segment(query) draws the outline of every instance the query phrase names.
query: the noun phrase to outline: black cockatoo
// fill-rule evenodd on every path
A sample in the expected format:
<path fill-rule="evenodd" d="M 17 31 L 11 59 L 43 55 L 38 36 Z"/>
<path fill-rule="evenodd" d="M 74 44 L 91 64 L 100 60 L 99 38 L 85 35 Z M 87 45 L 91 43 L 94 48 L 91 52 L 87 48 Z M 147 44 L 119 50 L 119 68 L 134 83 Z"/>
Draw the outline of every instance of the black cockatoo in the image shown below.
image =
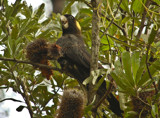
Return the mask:
<path fill-rule="evenodd" d="M 88 77 L 90 76 L 90 66 L 91 56 L 89 52 L 87 50 L 84 43 L 81 33 L 81 28 L 79 24 L 73 16 L 68 14 L 66 15 L 61 16 L 61 21 L 63 34 L 61 38 L 60 38 L 56 41 L 56 45 L 60 46 L 61 48 L 61 55 L 58 59 L 58 61 L 60 64 L 63 71 L 68 75 L 76 79 L 81 83 Z M 111 92 L 107 97 L 107 99 L 109 103 L 109 109 L 113 112 L 118 116 L 122 117 L 122 115 L 123 111 L 121 110 L 119 102 L 114 96 Z M 103 82 L 97 91 L 97 95 L 98 95 L 101 97 L 105 94 L 106 90 L 106 82 Z M 102 68 L 101 64 L 100 66 L 99 64 L 99 68 Z"/>

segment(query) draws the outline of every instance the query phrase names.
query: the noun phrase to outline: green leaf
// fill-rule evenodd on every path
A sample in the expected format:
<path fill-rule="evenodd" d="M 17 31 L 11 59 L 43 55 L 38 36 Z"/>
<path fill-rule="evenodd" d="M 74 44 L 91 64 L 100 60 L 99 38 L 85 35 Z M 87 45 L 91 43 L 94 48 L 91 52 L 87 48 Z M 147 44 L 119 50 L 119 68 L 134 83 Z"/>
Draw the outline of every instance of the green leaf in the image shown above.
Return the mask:
<path fill-rule="evenodd" d="M 115 72 L 111 72 L 111 75 L 116 82 L 116 83 L 118 86 L 120 92 L 122 92 L 126 93 L 130 95 L 135 95 L 135 92 L 133 87 L 131 86 L 129 86 L 131 85 L 126 83 L 128 83 L 127 79 L 122 79 L 121 74 L 118 74 L 120 75 L 113 73 Z"/>
<path fill-rule="evenodd" d="M 159 109 L 157 104 L 153 104 L 155 105 L 152 105 L 152 109 L 151 113 L 153 118 L 158 118 L 156 117 L 158 114 L 158 109 Z"/>
<path fill-rule="evenodd" d="M 80 23 L 81 27 L 88 27 L 92 20 L 92 18 L 90 17 L 86 18 L 84 18 Z"/>
<path fill-rule="evenodd" d="M 127 22 L 132 18 L 130 17 L 125 17 L 122 21 L 121 23 L 123 24 Z"/>
<path fill-rule="evenodd" d="M 146 66 L 145 63 L 146 59 L 146 55 L 145 55 L 141 58 L 140 63 L 140 65 L 138 71 L 137 69 L 136 80 L 135 81 L 137 86 L 140 87 L 140 85 L 137 85 L 141 79 L 143 73 Z"/>
<path fill-rule="evenodd" d="M 131 67 L 131 58 L 129 52 L 123 52 L 122 55 L 122 61 L 123 67 L 125 71 L 125 74 L 128 80 L 133 87 L 134 87 L 134 81 L 132 76 Z"/>
<path fill-rule="evenodd" d="M 114 44 L 113 41 L 113 39 L 112 41 L 110 37 L 107 37 L 103 36 L 100 41 L 102 44 L 110 44 L 110 45 Z"/>
<path fill-rule="evenodd" d="M 123 0 L 121 6 L 122 9 L 129 13 L 129 7 L 128 9 L 129 4 L 128 6 L 128 1 L 127 0 Z"/>
<path fill-rule="evenodd" d="M 147 68 L 146 70 L 138 84 L 140 86 L 144 86 L 149 82 L 151 81 Z M 155 73 L 158 71 L 160 70 L 157 70 L 157 67 L 156 69 L 154 65 L 160 65 L 160 63 L 158 59 L 157 61 L 156 61 L 151 65 L 149 66 L 149 70 L 152 77 L 153 78 Z"/>
<path fill-rule="evenodd" d="M 101 48 L 102 52 L 103 51 L 109 50 L 109 46 L 107 45 L 103 45 Z"/>
<path fill-rule="evenodd" d="M 16 110 L 16 111 L 20 112 L 25 108 L 27 107 L 25 106 L 20 105 Z"/>
<path fill-rule="evenodd" d="M 39 18 L 44 14 L 44 8 L 45 4 L 44 3 L 40 5 L 38 9 L 34 12 L 35 16 Z"/>
<path fill-rule="evenodd" d="M 26 1 L 23 1 L 23 4 L 26 6 L 23 6 L 23 10 L 22 8 L 21 12 L 26 18 L 31 18 L 32 13 L 33 11 L 32 6 L 29 6 L 28 8 Z"/>
<path fill-rule="evenodd" d="M 104 77 L 106 76 L 101 77 L 101 78 L 98 82 L 98 84 L 97 82 L 94 88 L 95 91 L 99 90 L 98 89 L 104 81 Z"/>
<path fill-rule="evenodd" d="M 134 12 L 136 12 L 140 13 L 142 9 L 142 2 L 141 4 L 140 0 L 135 0 L 133 3 L 133 8 Z"/>
<path fill-rule="evenodd" d="M 159 5 L 160 5 L 160 0 L 152 0 L 155 2 Z"/>
<path fill-rule="evenodd" d="M 140 52 L 136 51 L 134 52 L 133 53 L 131 59 L 132 63 L 132 67 L 133 79 L 136 80 L 136 77 L 137 71 L 140 65 L 140 57 L 139 59 L 140 55 Z"/>
<path fill-rule="evenodd" d="M 117 85 L 119 86 L 120 90 L 126 93 L 130 93 L 128 94 L 133 95 L 135 94 L 134 89 L 128 79 L 126 73 L 125 74 L 122 68 L 121 64 L 119 60 L 118 59 L 115 63 L 115 69 L 111 74 L 111 75 L 116 82 Z"/>
<path fill-rule="evenodd" d="M 126 87 L 122 81 L 119 75 L 118 77 L 115 73 L 116 72 L 111 72 L 111 75 L 116 82 L 116 83 L 121 89 L 126 90 Z"/>
<path fill-rule="evenodd" d="M 6 15 L 6 21 L 8 21 L 13 11 L 13 7 L 9 6 L 7 7 L 6 8 L 6 12 L 5 17 Z"/>
<path fill-rule="evenodd" d="M 148 43 L 151 44 L 152 44 L 156 36 L 158 30 L 155 30 L 153 26 L 150 36 L 149 34 Z"/>
<path fill-rule="evenodd" d="M 151 65 L 158 70 L 160 70 L 160 62 L 159 61 L 156 65 L 155 63 L 153 64 Z M 157 64 L 158 64 L 158 65 L 157 66 Z"/>
<path fill-rule="evenodd" d="M 12 27 L 12 30 L 11 35 L 12 39 L 17 39 L 18 33 L 18 29 L 17 25 L 16 25 Z"/>
<path fill-rule="evenodd" d="M 82 13 L 86 14 L 90 16 L 92 16 L 92 11 L 90 9 L 82 8 L 81 10 L 80 8 L 80 13 Z"/>
<path fill-rule="evenodd" d="M 86 85 L 91 82 L 93 78 L 90 76 L 84 80 L 83 83 L 85 85 Z"/>
<path fill-rule="evenodd" d="M 14 5 L 14 9 L 11 16 L 14 17 L 17 15 L 17 14 L 21 9 L 24 5 L 23 4 L 19 4 L 20 2 L 21 1 L 17 0 L 16 1 Z"/>
<path fill-rule="evenodd" d="M 75 1 L 71 1 L 64 9 L 62 14 L 66 14 L 67 12 L 67 10 L 68 12 Z"/>

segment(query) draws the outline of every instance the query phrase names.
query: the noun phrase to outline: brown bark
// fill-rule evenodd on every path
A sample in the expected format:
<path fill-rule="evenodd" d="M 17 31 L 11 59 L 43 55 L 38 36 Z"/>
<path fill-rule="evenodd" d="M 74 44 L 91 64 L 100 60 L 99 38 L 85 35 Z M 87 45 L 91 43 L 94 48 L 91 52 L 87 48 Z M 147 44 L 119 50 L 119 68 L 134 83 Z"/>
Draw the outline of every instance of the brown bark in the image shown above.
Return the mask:
<path fill-rule="evenodd" d="M 98 7 L 99 3 L 99 0 L 92 0 L 91 2 L 93 7 L 93 11 L 92 22 L 92 45 L 91 60 L 91 71 L 99 69 L 98 68 L 98 60 L 99 52 L 100 42 L 99 31 L 99 27 L 100 19 L 98 15 L 99 9 L 101 7 Z"/>
<path fill-rule="evenodd" d="M 92 73 L 93 71 L 95 75 L 96 73 L 97 75 L 96 71 L 98 68 L 98 64 L 99 50 L 100 44 L 99 29 L 100 29 L 99 27 L 100 19 L 98 15 L 100 8 L 99 10 L 100 6 L 99 8 L 98 6 L 100 2 L 99 0 L 91 0 L 92 8 L 93 8 L 92 23 L 92 42 L 91 57 L 91 66 L 90 70 L 91 74 L 89 75 L 93 76 Z M 90 104 L 91 103 L 94 97 L 94 93 L 93 88 L 94 87 L 92 83 L 92 81 L 89 85 L 89 96 L 88 100 Z M 92 114 L 94 118 L 96 118 L 97 113 L 97 109 L 94 109 L 94 111 L 92 111 Z M 95 104 L 97 103 L 99 99 L 96 99 Z"/>
<path fill-rule="evenodd" d="M 53 12 L 56 13 L 62 13 L 62 12 L 64 5 L 65 0 L 51 0 L 53 8 Z"/>

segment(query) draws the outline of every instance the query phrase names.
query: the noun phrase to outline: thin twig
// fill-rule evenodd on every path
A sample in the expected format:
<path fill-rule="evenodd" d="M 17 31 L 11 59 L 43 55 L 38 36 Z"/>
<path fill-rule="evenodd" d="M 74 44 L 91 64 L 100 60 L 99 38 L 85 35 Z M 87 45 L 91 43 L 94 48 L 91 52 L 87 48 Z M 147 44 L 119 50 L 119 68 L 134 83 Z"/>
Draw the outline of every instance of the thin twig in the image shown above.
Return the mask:
<path fill-rule="evenodd" d="M 149 69 L 148 62 L 148 55 L 150 47 L 150 43 L 147 48 L 146 59 L 146 65 L 149 76 L 155 89 L 155 94 L 159 93 L 158 92 L 158 90 L 156 86 L 155 81 L 154 81 Z"/>
<path fill-rule="evenodd" d="M 124 36 L 126 36 L 126 32 L 124 28 L 123 28 L 113 21 L 112 23 L 122 31 Z M 105 18 L 109 21 L 112 21 L 107 17 Z"/>
<path fill-rule="evenodd" d="M 17 87 L 18 88 L 17 91 L 19 93 L 24 97 L 22 98 L 26 101 L 25 102 L 27 105 L 28 110 L 30 114 L 31 118 L 33 118 L 33 112 L 29 99 L 26 86 L 24 84 L 21 79 L 20 79 L 16 77 L 15 76 L 12 70 L 12 68 L 10 68 L 10 70 L 15 81 L 16 81 Z M 20 86 L 22 87 L 23 92 L 21 91 Z"/>
<path fill-rule="evenodd" d="M 119 9 L 122 2 L 122 0 L 121 0 L 119 4 L 118 3 L 118 7 L 114 14 L 114 16 L 111 21 L 107 28 L 106 28 L 104 32 L 101 36 L 100 38 L 102 38 L 108 30 L 113 23 L 114 18 L 118 12 L 118 8 Z"/>
<path fill-rule="evenodd" d="M 25 82 L 18 78 L 18 82 L 19 81 L 23 91 L 24 95 L 24 99 L 27 105 L 28 110 L 30 114 L 31 118 L 33 118 L 33 111 L 30 101 L 28 94 L 28 90 L 26 86 Z"/>
<path fill-rule="evenodd" d="M 137 42 L 138 41 L 142 33 L 143 29 L 145 25 L 144 23 L 145 23 L 147 12 L 145 8 L 144 11 L 145 12 L 143 12 L 140 26 L 137 36 L 136 37 Z M 148 7 L 149 7 L 150 4 L 150 0 L 147 0 L 145 6 Z"/>
<path fill-rule="evenodd" d="M 108 42 L 110 55 L 111 55 L 111 50 L 112 52 L 110 42 L 107 35 L 106 36 L 107 42 Z"/>
<path fill-rule="evenodd" d="M 96 110 L 97 110 L 97 109 L 102 103 L 104 101 L 111 91 L 113 85 L 112 82 L 114 80 L 111 80 L 109 87 L 105 93 L 104 95 L 99 101 L 92 109 L 93 111 Z"/>
<path fill-rule="evenodd" d="M 96 70 L 98 69 L 98 59 L 99 55 L 100 39 L 99 34 L 100 28 L 99 24 L 100 22 L 100 18 L 98 13 L 100 12 L 101 8 L 101 2 L 103 1 L 99 0 L 91 0 L 92 8 L 93 12 L 92 17 L 92 41 L 91 56 L 90 71 L 90 75 L 92 76 L 92 73 L 91 73 L 93 70 L 96 74 Z M 93 93 L 91 93 L 93 89 L 93 86 L 95 86 L 91 83 L 89 83 L 89 91 L 88 93 L 92 95 L 88 97 L 89 104 L 90 103 L 91 103 L 93 99 Z M 92 111 L 92 114 L 93 118 L 96 118 L 97 114 L 97 111 Z"/>
<path fill-rule="evenodd" d="M 112 20 L 112 24 L 119 28 L 123 33 L 124 36 L 126 36 L 126 33 L 124 28 L 123 28 L 113 21 Z M 92 5 L 86 1 L 83 2 L 90 8 L 92 8 Z M 106 20 L 110 21 L 111 23 L 111 20 L 107 17 L 105 17 L 105 15 L 100 12 L 99 14 L 102 16 L 106 18 Z"/>
<path fill-rule="evenodd" d="M 134 18 L 135 16 L 135 12 L 133 10 L 133 14 L 132 18 L 133 16 L 132 24 L 131 37 L 131 41 L 133 38 L 134 26 L 135 22 Z"/>
<path fill-rule="evenodd" d="M 11 58 L 0 57 L 0 60 L 6 61 L 10 61 L 18 63 L 30 64 L 31 65 L 44 68 L 50 69 L 61 72 L 62 74 L 63 71 L 61 69 L 49 66 L 43 64 L 31 62 L 29 61 L 19 60 Z"/>
<path fill-rule="evenodd" d="M 92 8 L 92 6 L 89 2 L 85 1 L 83 2 L 90 8 Z"/>
<path fill-rule="evenodd" d="M 135 97 L 139 100 L 144 104 L 150 108 L 151 108 L 151 105 L 150 105 L 143 100 L 139 97 Z"/>
<path fill-rule="evenodd" d="M 0 102 L 3 102 L 9 100 L 16 102 L 22 102 L 24 101 L 13 99 L 15 98 L 6 98 L 2 100 L 0 100 Z"/>
<path fill-rule="evenodd" d="M 123 43 L 125 42 L 111 35 L 106 33 L 106 35 L 107 35 L 112 38 L 120 42 L 124 42 Z M 145 45 L 142 44 L 132 40 L 127 40 L 130 41 L 131 41 L 136 44 L 140 46 L 137 47 L 140 47 L 141 45 L 141 47 Z M 136 46 L 129 46 L 127 43 L 126 46 L 130 47 L 137 48 Z"/>

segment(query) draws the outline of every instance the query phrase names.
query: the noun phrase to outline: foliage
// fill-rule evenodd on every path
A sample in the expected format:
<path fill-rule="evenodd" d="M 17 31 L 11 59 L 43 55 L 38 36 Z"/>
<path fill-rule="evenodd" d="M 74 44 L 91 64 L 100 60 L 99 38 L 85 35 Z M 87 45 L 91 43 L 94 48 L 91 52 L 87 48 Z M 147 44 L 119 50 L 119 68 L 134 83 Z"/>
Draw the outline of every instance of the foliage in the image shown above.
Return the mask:
<path fill-rule="evenodd" d="M 101 70 L 106 73 L 110 72 L 117 85 L 115 92 L 118 92 L 120 101 L 125 112 L 124 117 L 129 118 L 134 117 L 135 113 L 131 112 L 133 111 L 134 104 L 132 104 L 132 97 L 140 98 L 138 97 L 142 92 L 151 91 L 156 92 L 154 84 L 156 85 L 157 93 L 147 97 L 147 101 L 142 101 L 149 105 L 151 108 L 147 117 L 160 117 L 157 110 L 160 109 L 159 97 L 160 95 L 159 88 L 160 90 L 160 65 L 160 37 L 159 33 L 160 27 L 160 2 L 157 0 L 149 1 L 151 0 L 132 0 L 134 1 L 123 0 L 119 8 L 117 7 L 120 0 L 102 0 L 100 10 L 99 17 L 101 18 L 100 27 L 100 33 L 101 43 L 99 57 L 100 62 L 104 65 L 110 65 L 110 69 L 106 70 Z M 33 10 L 32 6 L 27 6 L 26 1 L 16 0 L 15 4 L 8 5 L 8 1 L 6 0 L 0 2 L 0 44 L 0 58 L 9 58 L 19 60 L 26 60 L 26 54 L 25 49 L 27 44 L 33 40 L 41 38 L 53 43 L 62 35 L 59 19 L 59 14 L 53 14 L 53 18 L 44 18 L 44 3 L 37 10 Z M 0 88 L 5 89 L 12 88 L 13 92 L 17 92 L 22 95 L 28 108 L 28 104 L 26 98 L 28 96 L 31 103 L 34 114 L 34 117 L 41 117 L 48 118 L 52 117 L 56 112 L 61 91 L 66 87 L 73 88 L 78 86 L 78 82 L 64 74 L 54 70 L 53 79 L 51 80 L 46 80 L 39 71 L 34 69 L 32 65 L 23 63 L 19 63 L 15 61 L 10 61 L 2 60 L 0 63 L 0 77 L 1 79 Z M 91 47 L 92 19 L 92 10 L 89 0 L 85 0 L 76 2 L 72 0 L 66 2 L 63 12 L 63 14 L 69 13 L 74 15 L 80 23 L 85 43 L 89 50 Z M 85 109 L 84 116 L 87 117 L 91 114 L 91 109 L 92 105 L 88 105 Z M 115 115 L 108 110 L 107 106 L 100 106 L 109 112 L 106 113 L 106 117 L 111 117 Z M 52 67 L 61 68 L 56 61 L 52 61 Z M 18 110 L 23 110 L 24 106 L 17 106 Z M 101 118 L 102 112 L 98 110 L 100 118 Z M 75 7 L 78 12 L 74 12 Z M 118 13 L 115 12 L 118 8 Z M 138 114 L 140 117 L 141 113 Z"/>

